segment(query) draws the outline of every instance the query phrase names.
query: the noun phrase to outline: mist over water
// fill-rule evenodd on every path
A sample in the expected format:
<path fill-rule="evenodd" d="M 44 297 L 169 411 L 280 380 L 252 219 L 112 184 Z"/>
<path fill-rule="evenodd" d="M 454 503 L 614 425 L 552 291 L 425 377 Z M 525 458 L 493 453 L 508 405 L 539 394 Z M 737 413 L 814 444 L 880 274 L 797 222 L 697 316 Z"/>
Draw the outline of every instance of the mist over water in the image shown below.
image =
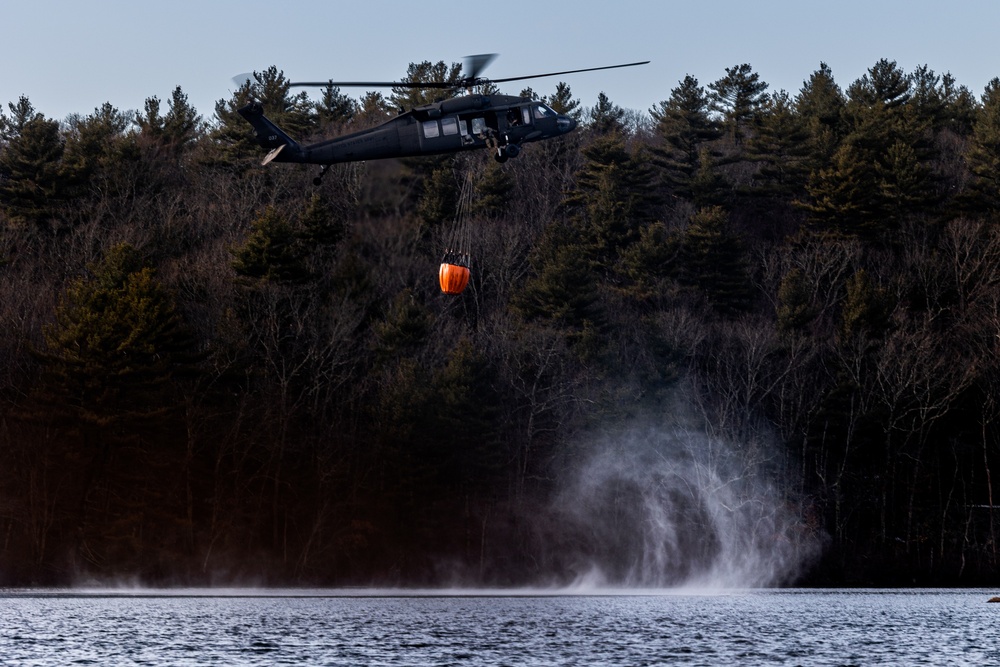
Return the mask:
<path fill-rule="evenodd" d="M 602 435 L 583 445 L 576 453 L 553 504 L 545 531 L 550 535 L 545 557 L 550 568 L 573 578 L 571 585 L 600 588 L 753 588 L 792 583 L 807 564 L 819 554 L 823 537 L 807 527 L 802 506 L 777 479 L 781 467 L 759 446 L 748 447 L 677 426 L 632 428 Z"/>

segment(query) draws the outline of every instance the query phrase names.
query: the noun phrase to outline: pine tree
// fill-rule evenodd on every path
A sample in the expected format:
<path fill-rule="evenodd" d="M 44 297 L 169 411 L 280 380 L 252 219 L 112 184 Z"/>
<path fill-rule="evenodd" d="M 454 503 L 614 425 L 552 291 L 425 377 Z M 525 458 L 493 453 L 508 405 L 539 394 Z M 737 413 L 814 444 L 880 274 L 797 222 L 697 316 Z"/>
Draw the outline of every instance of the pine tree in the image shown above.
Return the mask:
<path fill-rule="evenodd" d="M 65 147 L 57 121 L 47 119 L 33 108 L 27 98 L 21 97 L 17 105 L 8 104 L 13 114 L 11 119 L 3 118 L 3 136 L 7 145 L 0 154 L 0 205 L 11 222 L 29 227 L 48 231 L 52 228 L 59 203 L 65 191 L 61 170 Z"/>
<path fill-rule="evenodd" d="M 302 231 L 299 236 L 303 242 L 312 247 L 328 250 L 332 249 L 340 243 L 346 235 L 348 227 L 348 211 L 338 208 L 321 192 L 316 192 L 312 196 L 301 218 Z"/>
<path fill-rule="evenodd" d="M 776 315 L 779 329 L 783 331 L 798 331 L 803 329 L 815 318 L 816 314 L 811 302 L 811 296 L 806 276 L 800 268 L 796 267 L 792 269 L 782 278 L 777 295 L 778 303 Z"/>
<path fill-rule="evenodd" d="M 130 115 L 120 111 L 107 101 L 90 115 L 71 119 L 69 131 L 66 140 L 66 151 L 63 156 L 62 175 L 68 186 L 73 188 L 77 197 L 85 197 L 88 191 L 98 190 L 106 196 L 110 192 L 132 190 L 138 170 L 131 168 L 139 163 L 141 157 L 134 133 L 127 131 L 133 119 Z M 94 183 L 101 183 L 97 188 Z"/>
<path fill-rule="evenodd" d="M 730 202 L 733 192 L 733 188 L 719 167 L 721 160 L 717 160 L 708 146 L 703 146 L 700 151 L 698 164 L 688 188 L 688 195 L 692 203 L 701 208 L 724 205 Z"/>
<path fill-rule="evenodd" d="M 321 99 L 316 104 L 316 110 L 320 126 L 332 125 L 346 125 L 353 120 L 358 110 L 357 103 L 349 96 L 341 92 L 340 88 L 330 83 L 322 89 Z"/>
<path fill-rule="evenodd" d="M 604 92 L 600 92 L 595 106 L 588 111 L 589 129 L 600 137 L 612 133 L 624 133 L 624 124 L 625 110 L 612 103 Z"/>
<path fill-rule="evenodd" d="M 434 399 L 431 408 L 434 416 L 436 437 L 430 440 L 430 456 L 441 463 L 436 470 L 439 485 L 445 488 L 457 486 L 465 491 L 497 481 L 494 476 L 503 472 L 503 450 L 496 441 L 496 420 L 499 410 L 494 366 L 478 352 L 468 338 L 462 337 L 450 352 L 446 364 L 433 377 Z M 461 502 L 466 499 L 452 498 Z"/>
<path fill-rule="evenodd" d="M 934 132 L 939 131 L 946 121 L 946 103 L 943 90 L 941 86 L 941 77 L 926 65 L 920 65 L 910 75 L 912 95 L 907 103 L 913 106 L 918 116 L 925 120 Z"/>
<path fill-rule="evenodd" d="M 379 91 L 367 91 L 360 99 L 357 106 L 357 112 L 354 119 L 355 124 L 359 127 L 364 128 L 382 123 L 389 119 L 395 114 L 388 100 Z"/>
<path fill-rule="evenodd" d="M 437 99 L 451 97 L 461 94 L 462 88 L 458 85 L 462 78 L 462 63 L 453 63 L 449 66 L 443 60 L 436 63 L 427 60 L 419 63 L 410 63 L 405 77 L 401 81 L 413 84 L 441 82 L 455 84 L 446 88 L 393 87 L 389 100 L 391 106 L 401 110 L 408 110 L 431 103 Z"/>
<path fill-rule="evenodd" d="M 566 198 L 565 205 L 574 214 L 574 223 L 580 231 L 580 243 L 586 250 L 588 259 L 608 276 L 614 274 L 622 251 L 638 239 L 640 229 L 655 217 L 657 198 L 649 163 L 643 155 L 630 153 L 621 134 L 614 132 L 597 139 L 583 151 L 587 161 L 577 175 L 577 188 Z"/>
<path fill-rule="evenodd" d="M 491 160 L 487 164 L 475 182 L 476 197 L 474 203 L 475 212 L 489 218 L 496 218 L 502 216 L 510 206 L 511 198 L 515 185 L 515 181 L 509 170 L 504 168 L 501 164 Z"/>
<path fill-rule="evenodd" d="M 448 162 L 437 166 L 423 182 L 423 191 L 417 206 L 417 211 L 422 222 L 429 228 L 435 228 L 455 218 L 460 194 L 460 189 L 456 179 L 452 164 Z"/>
<path fill-rule="evenodd" d="M 972 208 L 1000 211 L 1000 78 L 994 78 L 987 84 L 982 97 L 982 104 L 977 115 L 966 158 L 974 179 L 971 185 L 973 198 L 967 198 Z"/>
<path fill-rule="evenodd" d="M 835 153 L 830 167 L 813 173 L 806 187 L 810 200 L 798 203 L 808 212 L 808 221 L 814 231 L 825 234 L 852 236 L 870 240 L 878 238 L 889 231 L 880 225 L 884 218 L 875 165 L 866 155 L 850 144 L 845 144 Z"/>
<path fill-rule="evenodd" d="M 978 106 L 977 100 L 970 90 L 965 85 L 956 85 L 956 81 L 950 73 L 942 74 L 941 85 L 941 95 L 944 102 L 944 127 L 963 137 L 967 137 L 971 132 L 974 124 Z"/>
<path fill-rule="evenodd" d="M 922 162 L 931 159 L 933 147 L 928 141 L 931 127 L 930 121 L 917 113 L 916 104 L 912 104 L 911 79 L 893 62 L 881 60 L 848 89 L 848 101 L 843 112 L 848 126 L 843 142 L 849 143 L 872 164 L 885 166 L 885 158 L 893 145 L 899 142 L 909 145 L 918 152 L 918 157 Z"/>
<path fill-rule="evenodd" d="M 558 326 L 571 341 L 580 339 L 588 329 L 602 329 L 606 321 L 591 263 L 574 238 L 575 234 L 568 226 L 553 224 L 547 228 L 542 238 L 533 249 L 530 260 L 533 274 L 525 284 L 522 290 L 516 293 L 512 306 L 527 320 L 547 320 Z"/>
<path fill-rule="evenodd" d="M 863 335 L 870 339 L 878 339 L 884 334 L 889 322 L 890 311 L 885 290 L 874 285 L 866 271 L 861 268 L 846 283 L 846 292 L 841 311 L 838 332 L 841 342 L 849 341 Z"/>
<path fill-rule="evenodd" d="M 172 92 L 166 115 L 160 115 L 161 103 L 157 96 L 146 99 L 143 115 L 137 112 L 133 121 L 140 129 L 141 134 L 164 146 L 179 152 L 191 147 L 200 134 L 203 121 L 195 109 L 189 104 L 187 96 L 178 85 Z"/>
<path fill-rule="evenodd" d="M 9 119 L 0 108 L 0 138 L 5 143 L 17 138 L 22 132 L 27 123 L 41 116 L 34 108 L 29 99 L 25 96 L 20 96 L 17 103 L 8 103 L 8 107 L 12 115 Z"/>
<path fill-rule="evenodd" d="M 138 125 L 143 136 L 150 137 L 156 140 L 160 140 L 164 135 L 164 131 L 165 121 L 160 112 L 161 104 L 159 97 L 153 96 L 145 100 L 143 113 L 136 112 L 134 124 Z"/>
<path fill-rule="evenodd" d="M 743 245 L 740 239 L 729 227 L 728 215 L 720 206 L 698 209 L 693 216 L 681 242 L 677 272 L 678 280 L 684 285 L 695 288 L 703 294 L 711 306 L 721 314 L 730 315 L 747 311 L 751 305 L 751 294 Z"/>
<path fill-rule="evenodd" d="M 832 71 L 825 62 L 821 62 L 819 67 L 804 84 L 795 100 L 796 111 L 806 119 L 814 120 L 818 123 L 835 130 L 841 122 L 841 115 L 846 102 L 842 91 L 835 81 Z"/>
<path fill-rule="evenodd" d="M 654 301 L 657 297 L 665 296 L 668 290 L 664 283 L 666 279 L 674 275 L 674 271 L 680 250 L 680 242 L 677 234 L 670 233 L 663 222 L 655 222 L 642 228 L 638 240 L 622 253 L 622 270 L 628 281 L 623 291 L 634 300 L 641 303 Z"/>
<path fill-rule="evenodd" d="M 880 105 L 892 108 L 900 107 L 908 102 L 912 96 L 911 89 L 911 80 L 894 60 L 881 59 L 872 67 L 857 81 L 850 86 L 847 92 L 849 100 L 857 104 L 865 106 Z"/>
<path fill-rule="evenodd" d="M 814 197 L 824 190 L 827 202 L 837 202 L 843 213 L 842 228 L 869 240 L 892 241 L 900 223 L 914 214 L 928 212 L 938 204 L 940 190 L 930 169 L 940 151 L 934 141 L 932 113 L 921 113 L 912 91 L 912 80 L 893 62 L 881 60 L 849 88 L 848 101 L 844 110 L 847 131 L 829 169 L 821 171 L 808 188 Z M 923 72 L 923 86 L 936 79 L 932 73 Z M 832 176 L 823 186 L 818 183 Z"/>
<path fill-rule="evenodd" d="M 747 124 L 757 114 L 767 98 L 766 92 L 768 84 L 760 80 L 759 74 L 753 71 L 749 63 L 726 69 L 726 76 L 709 85 L 713 109 L 723 115 L 725 123 L 728 127 L 730 136 L 737 145 L 742 142 Z"/>
<path fill-rule="evenodd" d="M 43 372 L 38 398 L 49 410 L 98 427 L 105 427 L 121 423 L 138 424 L 168 412 L 180 405 L 183 395 L 180 386 L 199 359 L 194 340 L 176 309 L 173 299 L 156 279 L 153 269 L 145 265 L 139 253 L 128 244 L 113 247 L 100 262 L 91 266 L 91 276 L 74 281 L 63 296 L 55 315 L 55 322 L 44 329 L 44 348 L 38 352 Z"/>
<path fill-rule="evenodd" d="M 582 111 L 579 99 L 573 99 L 571 89 L 569 85 L 563 82 L 559 82 L 553 95 L 543 98 L 543 101 L 557 113 L 568 116 L 580 122 L 582 115 Z"/>
<path fill-rule="evenodd" d="M 232 251 L 234 257 L 233 268 L 238 275 L 253 280 L 294 284 L 306 282 L 310 277 L 304 258 L 304 252 L 294 228 L 274 207 L 268 207 L 253 223 L 251 232 L 243 244 Z"/>
<path fill-rule="evenodd" d="M 795 113 L 790 97 L 784 90 L 770 96 L 753 125 L 754 129 L 753 135 L 747 142 L 747 157 L 760 165 L 757 175 L 754 180 L 753 193 L 781 199 L 789 199 L 801 191 L 809 172 L 809 132 L 799 114 Z"/>
<path fill-rule="evenodd" d="M 826 64 L 821 62 L 820 66 L 804 84 L 795 100 L 795 111 L 801 117 L 806 128 L 810 135 L 807 144 L 810 161 L 809 166 L 812 171 L 828 167 L 831 158 L 845 132 L 842 116 L 846 101 L 842 91 L 834 80 L 832 72 Z"/>
<path fill-rule="evenodd" d="M 670 99 L 659 103 L 658 107 L 651 109 L 650 114 L 656 122 L 656 132 L 664 140 L 665 146 L 654 151 L 658 165 L 664 169 L 667 183 L 680 197 L 691 197 L 691 185 L 701 162 L 701 153 L 708 143 L 718 139 L 723 132 L 711 115 L 710 99 L 695 77 L 687 75 L 680 85 L 672 90 Z"/>
<path fill-rule="evenodd" d="M 372 344 L 378 361 L 382 364 L 390 366 L 406 358 L 412 358 L 425 343 L 432 330 L 433 317 L 429 310 L 419 302 L 411 289 L 405 289 L 397 294 L 381 321 L 373 326 L 374 339 Z"/>
<path fill-rule="evenodd" d="M 879 177 L 881 194 L 887 217 L 886 223 L 888 227 L 898 229 L 904 220 L 916 213 L 928 211 L 933 198 L 930 175 L 927 170 L 918 160 L 915 150 L 910 146 L 902 142 L 895 142 L 889 149 L 882 164 L 875 170 Z"/>

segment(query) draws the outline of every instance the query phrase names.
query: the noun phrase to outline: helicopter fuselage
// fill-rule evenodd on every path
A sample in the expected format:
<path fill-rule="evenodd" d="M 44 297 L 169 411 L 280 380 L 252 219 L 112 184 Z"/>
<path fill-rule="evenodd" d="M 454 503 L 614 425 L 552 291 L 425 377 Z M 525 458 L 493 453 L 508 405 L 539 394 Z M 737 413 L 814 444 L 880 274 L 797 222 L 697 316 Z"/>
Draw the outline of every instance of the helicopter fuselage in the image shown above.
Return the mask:
<path fill-rule="evenodd" d="M 375 127 L 314 144 L 300 146 L 263 115 L 263 109 L 255 102 L 239 109 L 239 113 L 254 127 L 258 141 L 263 147 L 271 150 L 265 161 L 328 165 L 346 162 L 449 153 L 482 148 L 490 148 L 499 162 L 518 155 L 521 144 L 552 138 L 568 133 L 576 127 L 575 119 L 557 113 L 540 101 L 507 95 L 467 95 L 424 105 L 403 113 Z"/>

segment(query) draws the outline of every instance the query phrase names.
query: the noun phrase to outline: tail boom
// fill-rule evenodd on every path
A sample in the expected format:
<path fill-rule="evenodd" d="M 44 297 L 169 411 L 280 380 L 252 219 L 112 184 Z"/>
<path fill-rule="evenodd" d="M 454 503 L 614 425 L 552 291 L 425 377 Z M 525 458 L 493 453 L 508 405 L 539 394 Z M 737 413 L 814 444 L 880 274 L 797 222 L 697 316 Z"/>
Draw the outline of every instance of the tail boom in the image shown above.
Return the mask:
<path fill-rule="evenodd" d="M 264 115 L 263 108 L 258 102 L 253 102 L 237 110 L 238 113 L 253 126 L 258 143 L 264 148 L 269 149 L 270 152 L 265 159 L 264 164 L 272 161 L 283 162 L 302 162 L 302 150 L 298 143 L 290 137 Z"/>

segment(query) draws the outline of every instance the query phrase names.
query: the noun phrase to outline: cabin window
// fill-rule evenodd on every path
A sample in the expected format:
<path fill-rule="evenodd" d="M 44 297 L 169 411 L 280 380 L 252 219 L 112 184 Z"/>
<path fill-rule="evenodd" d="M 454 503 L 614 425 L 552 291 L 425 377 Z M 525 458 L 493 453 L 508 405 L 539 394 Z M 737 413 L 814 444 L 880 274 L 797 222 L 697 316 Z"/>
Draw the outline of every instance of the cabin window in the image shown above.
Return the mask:
<path fill-rule="evenodd" d="M 468 121 L 460 118 L 459 123 L 460 134 L 464 137 L 469 136 Z"/>
<path fill-rule="evenodd" d="M 441 119 L 441 126 L 442 134 L 446 136 L 457 134 L 459 131 L 457 118 L 453 117 L 446 117 Z"/>
<path fill-rule="evenodd" d="M 486 122 L 484 117 L 474 117 L 472 120 L 472 133 L 475 135 L 481 135 L 486 134 L 487 129 Z"/>
<path fill-rule="evenodd" d="M 521 107 L 522 116 L 523 124 L 527 125 L 531 123 L 531 110 L 527 107 Z"/>
<path fill-rule="evenodd" d="M 435 138 L 440 136 L 439 126 L 436 120 L 430 120 L 422 123 L 425 138 Z"/>
<path fill-rule="evenodd" d="M 534 106 L 534 117 L 537 119 L 556 117 L 557 115 L 555 111 L 543 104 L 538 104 Z"/>

